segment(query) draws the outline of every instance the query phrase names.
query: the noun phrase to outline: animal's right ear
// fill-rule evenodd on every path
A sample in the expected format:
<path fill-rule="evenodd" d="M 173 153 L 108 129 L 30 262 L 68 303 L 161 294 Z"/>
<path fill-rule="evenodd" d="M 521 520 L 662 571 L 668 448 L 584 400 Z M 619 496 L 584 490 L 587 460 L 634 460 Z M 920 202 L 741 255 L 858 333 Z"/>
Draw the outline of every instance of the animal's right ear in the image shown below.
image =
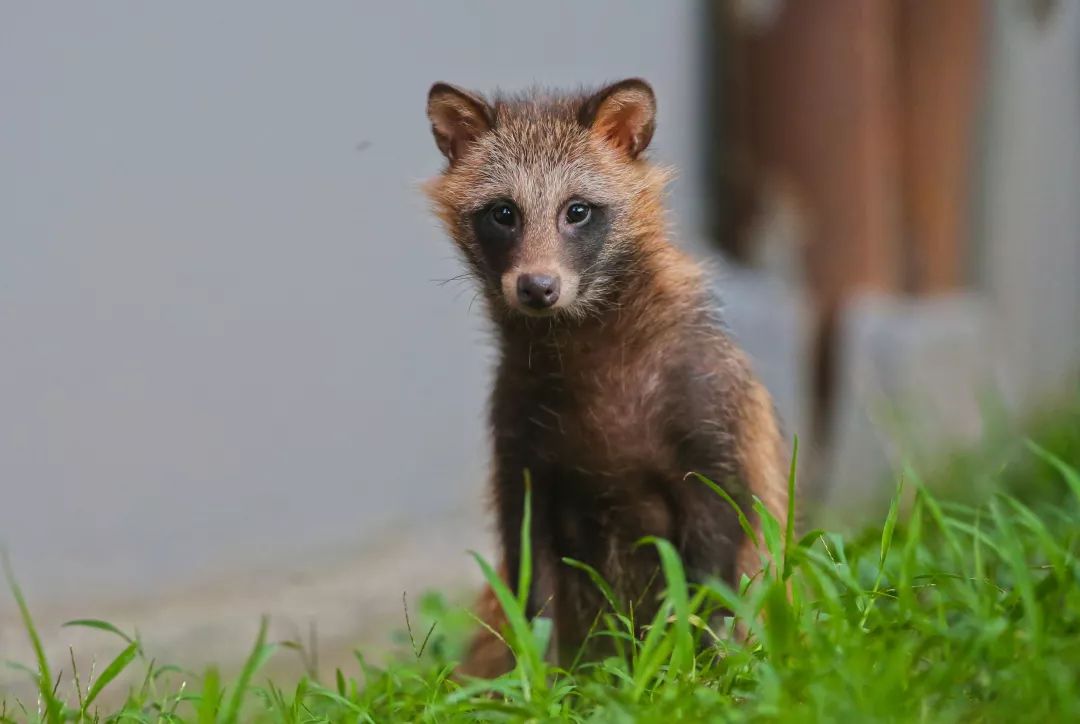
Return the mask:
<path fill-rule="evenodd" d="M 655 128 L 656 102 L 653 90 L 647 82 L 639 78 L 630 78 L 608 86 L 586 99 L 579 112 L 579 122 L 603 140 L 624 153 L 631 159 L 637 158 L 648 146 Z"/>
<path fill-rule="evenodd" d="M 493 110 L 481 97 L 448 84 L 439 82 L 433 85 L 428 93 L 427 113 L 432 125 L 432 131 L 439 149 L 452 164 L 459 159 L 466 148 L 481 135 L 492 128 L 494 120 Z"/>

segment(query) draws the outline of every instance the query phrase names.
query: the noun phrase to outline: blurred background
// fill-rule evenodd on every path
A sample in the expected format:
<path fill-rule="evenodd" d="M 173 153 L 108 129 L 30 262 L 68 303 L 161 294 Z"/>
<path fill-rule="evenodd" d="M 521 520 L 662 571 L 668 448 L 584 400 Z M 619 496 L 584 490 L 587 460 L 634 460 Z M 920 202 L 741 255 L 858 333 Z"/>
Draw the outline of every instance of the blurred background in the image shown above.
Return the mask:
<path fill-rule="evenodd" d="M 402 597 L 437 587 L 466 600 L 479 578 L 465 550 L 493 551 L 483 492 L 487 451 L 482 419 L 492 356 L 482 312 L 469 285 L 450 281 L 460 267 L 417 187 L 442 165 L 423 112 L 427 88 L 438 79 L 481 90 L 596 84 L 638 74 L 654 84 L 661 112 L 651 156 L 679 172 L 670 190 L 671 221 L 678 242 L 711 266 L 732 327 L 776 398 L 788 436 L 800 435 L 803 499 L 815 515 L 855 521 L 891 490 L 891 469 L 982 440 L 988 419 L 1018 419 L 1076 392 L 1080 352 L 1080 3 L 1069 0 L 723 0 L 667 3 L 600 0 L 593 2 L 184 3 L 4 4 L 0 7 L 0 535 L 55 657 L 100 646 L 99 634 L 58 628 L 68 618 L 96 616 L 142 632 L 148 648 L 192 665 L 245 653 L 261 613 L 271 613 L 278 638 L 317 634 L 325 651 L 386 638 L 402 621 Z M 0 595 L 0 658 L 28 660 L 13 602 Z"/>

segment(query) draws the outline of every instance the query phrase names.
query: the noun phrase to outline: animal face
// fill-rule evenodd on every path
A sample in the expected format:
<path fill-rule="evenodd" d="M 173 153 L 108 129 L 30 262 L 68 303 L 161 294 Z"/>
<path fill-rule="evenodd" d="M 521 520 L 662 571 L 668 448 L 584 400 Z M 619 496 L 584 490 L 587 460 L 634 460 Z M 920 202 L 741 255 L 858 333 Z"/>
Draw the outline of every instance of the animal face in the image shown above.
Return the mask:
<path fill-rule="evenodd" d="M 553 317 L 583 316 L 611 302 L 619 281 L 640 249 L 639 239 L 662 228 L 661 196 L 665 174 L 640 158 L 653 133 L 655 113 L 654 93 L 644 81 L 633 79 L 609 86 L 591 95 L 532 95 L 497 98 L 492 103 L 475 94 L 441 83 L 432 86 L 427 108 L 436 142 L 449 164 L 426 188 L 443 222 L 496 310 L 514 315 Z"/>

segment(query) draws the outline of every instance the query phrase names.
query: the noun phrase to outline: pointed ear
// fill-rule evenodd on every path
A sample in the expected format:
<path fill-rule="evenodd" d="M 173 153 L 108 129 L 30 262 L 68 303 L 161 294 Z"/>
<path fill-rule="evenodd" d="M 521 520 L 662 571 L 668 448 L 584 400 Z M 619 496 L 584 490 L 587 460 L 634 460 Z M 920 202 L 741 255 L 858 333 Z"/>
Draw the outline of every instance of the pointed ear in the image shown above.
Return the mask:
<path fill-rule="evenodd" d="M 637 158 L 649 144 L 655 128 L 656 103 L 654 94 L 649 84 L 642 79 L 632 78 L 607 86 L 587 99 L 579 112 L 579 121 L 604 140 L 624 152 L 632 159 Z"/>
<path fill-rule="evenodd" d="M 427 113 L 432 125 L 432 131 L 439 149 L 452 164 L 459 158 L 470 143 L 493 127 L 494 115 L 492 109 L 481 97 L 448 84 L 439 82 L 433 85 L 428 93 Z"/>

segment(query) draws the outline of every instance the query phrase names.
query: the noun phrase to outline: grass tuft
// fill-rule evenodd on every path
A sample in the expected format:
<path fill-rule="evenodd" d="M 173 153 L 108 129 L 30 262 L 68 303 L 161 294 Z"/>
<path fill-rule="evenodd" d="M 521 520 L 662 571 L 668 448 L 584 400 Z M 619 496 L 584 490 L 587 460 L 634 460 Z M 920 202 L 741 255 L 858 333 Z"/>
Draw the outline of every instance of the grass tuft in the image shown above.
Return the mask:
<path fill-rule="evenodd" d="M 407 631 L 401 656 L 375 667 L 358 652 L 356 671 L 336 670 L 323 687 L 314 662 L 297 682 L 261 681 L 260 673 L 276 647 L 267 643 L 265 619 L 242 671 L 230 682 L 211 666 L 200 678 L 146 659 L 140 640 L 101 620 L 83 619 L 65 624 L 107 631 L 121 638 L 125 648 L 96 676 L 84 679 L 74 667 L 64 685 L 47 659 L 25 599 L 5 556 L 4 571 L 36 660 L 8 665 L 33 677 L 38 692 L 35 702 L 0 696 L 0 722 L 233 722 L 568 721 L 1080 721 L 1080 433 L 1080 414 L 1071 411 L 1058 426 L 1043 424 L 1029 436 L 948 466 L 945 481 L 907 468 L 881 524 L 851 536 L 816 529 L 797 537 L 792 508 L 781 523 L 755 499 L 756 529 L 731 497 L 713 481 L 696 477 L 732 505 L 748 535 L 761 538 L 762 572 L 731 585 L 718 579 L 691 584 L 672 543 L 655 537 L 639 542 L 657 550 L 663 590 L 652 621 L 636 621 L 633 605 L 622 608 L 612 586 L 588 563 L 566 559 L 564 563 L 587 574 L 609 605 L 597 618 L 591 636 L 609 638 L 611 655 L 600 661 L 579 659 L 565 670 L 548 661 L 551 620 L 526 615 L 526 595 L 532 576 L 530 480 L 526 476 L 520 575 L 514 591 L 480 555 L 472 554 L 506 614 L 507 628 L 498 632 L 515 653 L 515 670 L 495 680 L 463 680 L 452 676 L 470 629 L 469 615 L 433 594 L 424 595 L 414 618 L 406 607 Z M 982 499 L 931 492 L 966 488 L 989 491 Z M 412 638 L 413 620 L 425 638 Z M 794 463 L 787 484 L 795 490 Z"/>

